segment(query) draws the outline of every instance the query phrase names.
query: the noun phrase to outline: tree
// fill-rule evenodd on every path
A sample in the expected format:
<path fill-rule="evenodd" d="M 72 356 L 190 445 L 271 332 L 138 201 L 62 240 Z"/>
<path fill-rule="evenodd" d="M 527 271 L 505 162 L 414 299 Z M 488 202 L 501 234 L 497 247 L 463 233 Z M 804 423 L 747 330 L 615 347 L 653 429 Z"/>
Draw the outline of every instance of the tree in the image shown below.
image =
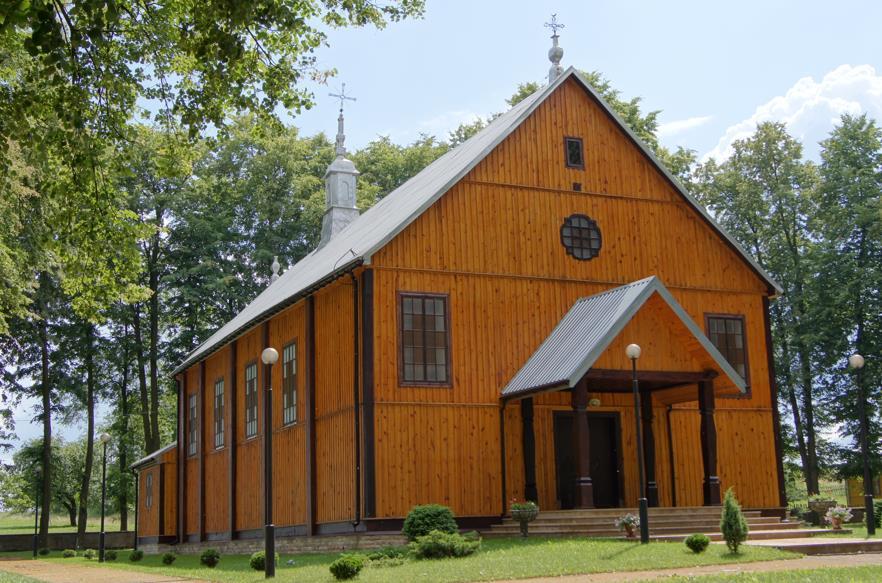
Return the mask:
<path fill-rule="evenodd" d="M 865 115 L 843 115 L 839 124 L 821 144 L 819 207 L 815 228 L 819 235 L 818 274 L 814 281 L 819 300 L 816 305 L 817 319 L 827 324 L 820 328 L 819 351 L 820 382 L 824 385 L 825 401 L 833 422 L 841 424 L 841 436 L 854 438 L 854 446 L 839 448 L 843 463 L 842 474 L 849 476 L 861 475 L 858 408 L 857 400 L 860 392 L 854 389 L 855 383 L 862 383 L 867 399 L 866 405 L 871 424 L 869 443 L 874 466 L 882 470 L 879 449 L 880 430 L 878 412 L 882 379 L 882 299 L 878 291 L 882 288 L 882 130 Z M 859 375 L 844 375 L 847 357 L 855 352 L 865 355 L 866 365 Z"/>
<path fill-rule="evenodd" d="M 815 407 L 815 356 L 818 322 L 812 307 L 816 305 L 812 284 L 815 247 L 810 225 L 817 213 L 816 197 L 817 171 L 813 164 L 802 161 L 802 146 L 787 133 L 783 124 L 768 122 L 760 125 L 752 137 L 734 142 L 732 156 L 720 164 L 711 159 L 696 170 L 695 193 L 716 218 L 784 288 L 784 294 L 771 306 L 778 388 L 789 403 L 808 492 L 818 493 L 819 464 L 818 451 L 818 430 L 825 421 L 817 415 Z"/>

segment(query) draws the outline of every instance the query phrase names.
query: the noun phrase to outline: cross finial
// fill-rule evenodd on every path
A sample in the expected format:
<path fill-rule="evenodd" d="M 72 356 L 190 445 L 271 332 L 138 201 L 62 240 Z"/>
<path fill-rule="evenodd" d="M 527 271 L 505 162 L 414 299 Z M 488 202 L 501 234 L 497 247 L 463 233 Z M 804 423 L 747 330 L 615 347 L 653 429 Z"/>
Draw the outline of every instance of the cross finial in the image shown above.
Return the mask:
<path fill-rule="evenodd" d="M 551 21 L 543 25 L 548 28 L 551 28 L 553 32 L 553 36 L 558 36 L 557 31 L 561 29 L 565 28 L 565 25 L 558 22 L 556 13 L 552 14 Z"/>
<path fill-rule="evenodd" d="M 345 83 L 342 83 L 340 93 L 337 94 L 333 93 L 329 93 L 329 96 L 337 98 L 340 100 L 340 111 L 342 115 L 345 100 L 356 101 L 356 98 L 346 95 L 345 87 Z"/>

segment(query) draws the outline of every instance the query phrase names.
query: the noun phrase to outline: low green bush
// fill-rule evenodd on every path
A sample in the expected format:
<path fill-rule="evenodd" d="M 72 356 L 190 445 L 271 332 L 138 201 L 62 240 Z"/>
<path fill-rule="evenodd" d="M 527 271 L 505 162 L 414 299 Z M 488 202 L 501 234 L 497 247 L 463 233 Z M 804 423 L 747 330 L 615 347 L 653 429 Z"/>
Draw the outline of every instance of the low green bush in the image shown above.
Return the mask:
<path fill-rule="evenodd" d="M 416 557 L 422 559 L 431 559 L 451 557 L 461 557 L 473 554 L 481 547 L 481 538 L 466 537 L 456 533 L 450 533 L 438 531 L 432 531 L 427 535 L 419 537 L 409 545 L 412 554 Z"/>
<path fill-rule="evenodd" d="M 250 565 L 254 570 L 261 571 L 265 571 L 266 561 L 265 551 L 259 551 L 252 554 L 250 558 Z M 277 566 L 280 559 L 278 553 L 275 553 L 275 560 Z"/>
<path fill-rule="evenodd" d="M 875 526 L 878 528 L 882 527 L 882 500 L 878 500 L 874 502 L 874 518 Z"/>
<path fill-rule="evenodd" d="M 364 557 L 360 555 L 343 555 L 330 564 L 329 569 L 333 576 L 338 580 L 346 580 L 351 579 L 357 576 L 364 566 Z"/>
<path fill-rule="evenodd" d="M 137 562 L 143 559 L 144 553 L 142 550 L 138 549 L 139 550 L 132 550 L 129 555 L 129 560 L 132 562 Z"/>
<path fill-rule="evenodd" d="M 221 557 L 220 553 L 215 549 L 210 548 L 203 551 L 200 557 L 200 563 L 210 568 L 214 568 L 219 562 Z"/>
<path fill-rule="evenodd" d="M 167 552 L 162 555 L 161 560 L 164 565 L 170 565 L 174 563 L 177 557 L 175 553 L 171 552 Z"/>
<path fill-rule="evenodd" d="M 86 549 L 83 553 L 83 557 L 84 557 L 88 560 L 94 559 L 97 555 L 97 552 L 93 549 Z"/>
<path fill-rule="evenodd" d="M 415 541 L 418 537 L 427 535 L 433 531 L 449 533 L 454 533 L 459 530 L 452 511 L 446 506 L 434 504 L 413 506 L 405 520 L 402 531 L 409 541 Z"/>
<path fill-rule="evenodd" d="M 50 554 L 50 549 L 43 547 L 45 548 L 41 548 L 38 550 L 38 554 L 42 556 L 46 556 Z"/>
<path fill-rule="evenodd" d="M 62 557 L 65 558 L 72 558 L 77 556 L 77 552 L 75 550 L 71 549 L 66 549 L 62 551 Z"/>
<path fill-rule="evenodd" d="M 705 551 L 710 543 L 710 538 L 704 534 L 692 534 L 684 540 L 685 545 L 694 553 L 698 554 Z"/>
<path fill-rule="evenodd" d="M 385 547 L 369 552 L 367 555 L 368 560 L 373 561 L 379 561 L 385 559 L 389 559 L 404 558 L 407 553 L 407 549 L 403 547 L 393 547 Z"/>
<path fill-rule="evenodd" d="M 105 553 L 105 561 L 116 561 L 118 556 L 118 554 L 116 550 L 106 550 Z"/>

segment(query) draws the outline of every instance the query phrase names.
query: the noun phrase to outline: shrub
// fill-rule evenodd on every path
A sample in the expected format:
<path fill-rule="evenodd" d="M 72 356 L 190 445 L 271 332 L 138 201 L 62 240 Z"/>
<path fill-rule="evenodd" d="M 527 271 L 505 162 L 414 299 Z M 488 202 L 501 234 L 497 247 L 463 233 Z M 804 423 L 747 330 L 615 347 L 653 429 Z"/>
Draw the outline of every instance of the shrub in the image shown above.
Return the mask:
<path fill-rule="evenodd" d="M 425 559 L 430 559 L 452 557 L 461 557 L 473 554 L 481 547 L 481 538 L 465 537 L 457 533 L 451 533 L 434 530 L 427 535 L 418 537 L 414 542 L 410 543 L 411 552 L 418 558 Z"/>
<path fill-rule="evenodd" d="M 331 563 L 329 569 L 333 576 L 338 580 L 347 580 L 356 577 L 364 566 L 364 558 L 360 555 L 343 555 Z"/>
<path fill-rule="evenodd" d="M 105 560 L 108 561 L 116 561 L 118 556 L 118 554 L 116 550 L 106 550 L 105 553 Z"/>
<path fill-rule="evenodd" d="M 200 563 L 210 568 L 214 568 L 219 562 L 221 557 L 220 553 L 215 549 L 210 548 L 203 551 L 200 557 Z"/>
<path fill-rule="evenodd" d="M 703 534 L 692 534 L 684 540 L 685 545 L 694 553 L 699 554 L 705 551 L 710 543 L 711 542 L 709 537 Z"/>
<path fill-rule="evenodd" d="M 874 516 L 875 526 L 878 528 L 882 527 L 882 500 L 878 500 L 874 502 Z"/>
<path fill-rule="evenodd" d="M 162 563 L 165 565 L 170 565 L 174 563 L 177 557 L 175 553 L 171 552 L 167 552 L 162 555 Z"/>
<path fill-rule="evenodd" d="M 370 552 L 367 555 L 368 560 L 373 561 L 380 561 L 386 559 L 393 559 L 404 558 L 406 553 L 406 549 L 399 547 L 385 547 Z"/>
<path fill-rule="evenodd" d="M 733 489 L 731 487 L 726 491 L 721 518 L 720 527 L 724 539 L 731 552 L 737 553 L 740 545 L 747 539 L 749 529 L 739 504 L 735 497 Z"/>
<path fill-rule="evenodd" d="M 71 549 L 66 549 L 62 551 L 62 557 L 65 558 L 72 558 L 77 556 L 77 552 L 75 550 Z"/>
<path fill-rule="evenodd" d="M 50 549 L 44 547 L 39 549 L 38 554 L 42 556 L 46 556 L 50 554 Z"/>
<path fill-rule="evenodd" d="M 142 550 L 138 549 L 139 550 L 132 550 L 129 555 L 129 560 L 132 562 L 137 562 L 143 559 L 144 553 Z"/>
<path fill-rule="evenodd" d="M 456 533 L 458 529 L 453 513 L 447 506 L 431 504 L 429 505 L 419 505 L 412 508 L 406 518 L 403 527 L 403 533 L 409 541 L 415 541 L 418 537 L 427 535 L 434 530 L 446 533 Z"/>
<path fill-rule="evenodd" d="M 265 571 L 266 562 L 265 551 L 259 551 L 252 554 L 250 558 L 250 565 L 254 570 L 261 571 Z M 275 560 L 276 564 L 279 564 L 279 553 L 275 553 Z"/>
<path fill-rule="evenodd" d="M 96 551 L 93 549 L 86 549 L 83 554 L 84 557 L 88 560 L 90 560 L 96 557 L 97 555 Z"/>

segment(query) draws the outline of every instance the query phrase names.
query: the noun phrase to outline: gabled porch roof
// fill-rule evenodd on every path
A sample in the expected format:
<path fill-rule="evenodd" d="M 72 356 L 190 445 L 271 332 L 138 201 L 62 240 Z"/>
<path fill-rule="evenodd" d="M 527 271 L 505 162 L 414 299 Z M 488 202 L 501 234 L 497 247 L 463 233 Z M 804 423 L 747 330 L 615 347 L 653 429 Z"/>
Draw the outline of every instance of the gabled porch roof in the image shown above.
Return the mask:
<path fill-rule="evenodd" d="M 641 280 L 591 296 L 577 300 L 535 352 L 502 390 L 500 399 L 507 401 L 546 391 L 569 389 L 579 383 L 613 341 L 653 295 L 657 294 L 688 333 L 692 351 L 699 352 L 712 368 L 723 374 L 742 393 L 746 393 L 746 384 L 656 276 L 652 276 Z"/>

